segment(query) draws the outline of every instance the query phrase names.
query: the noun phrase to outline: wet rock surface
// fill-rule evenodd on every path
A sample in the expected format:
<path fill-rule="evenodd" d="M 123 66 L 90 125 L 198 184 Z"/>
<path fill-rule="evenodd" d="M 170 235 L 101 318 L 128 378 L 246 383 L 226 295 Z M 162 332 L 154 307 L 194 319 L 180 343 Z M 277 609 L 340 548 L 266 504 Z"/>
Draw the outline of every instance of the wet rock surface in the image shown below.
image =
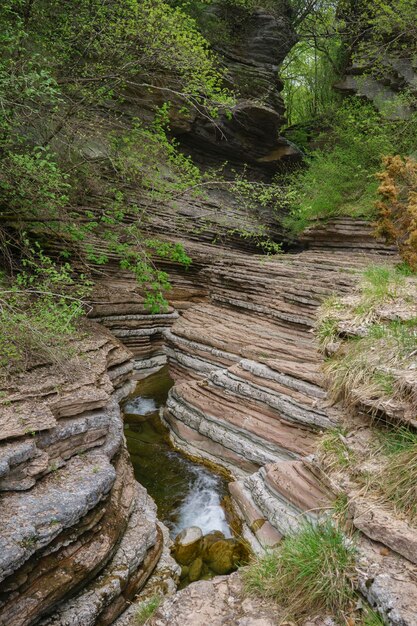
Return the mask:
<path fill-rule="evenodd" d="M 186 528 L 176 537 L 172 551 L 175 558 L 180 564 L 186 566 L 191 564 L 197 557 L 201 551 L 203 539 L 203 534 L 200 528 L 193 526 L 195 527 Z"/>
<path fill-rule="evenodd" d="M 183 530 L 176 538 L 171 550 L 173 557 L 181 566 L 181 579 L 182 585 L 205 578 L 210 578 L 214 575 L 220 575 L 229 574 L 236 570 L 238 566 L 247 562 L 249 557 L 249 547 L 244 541 L 232 537 L 227 539 L 221 531 L 214 531 L 204 535 L 198 527 L 191 527 Z"/>

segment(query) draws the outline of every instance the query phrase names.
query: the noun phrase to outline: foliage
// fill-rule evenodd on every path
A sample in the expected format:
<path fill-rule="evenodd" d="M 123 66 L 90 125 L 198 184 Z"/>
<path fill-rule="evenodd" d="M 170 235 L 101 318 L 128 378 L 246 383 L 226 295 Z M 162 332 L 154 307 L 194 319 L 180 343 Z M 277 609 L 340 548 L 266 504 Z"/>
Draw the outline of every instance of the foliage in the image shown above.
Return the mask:
<path fill-rule="evenodd" d="M 155 267 L 153 257 L 169 258 L 187 266 L 191 262 L 180 245 L 152 240 L 145 233 L 147 206 L 156 199 L 169 199 L 201 181 L 198 170 L 169 137 L 169 108 L 164 105 L 156 112 L 154 122 L 146 125 L 121 113 L 128 89 L 162 91 L 166 97 L 171 95 L 208 116 L 215 115 L 218 106 L 227 107 L 233 102 L 230 94 L 222 88 L 223 73 L 208 43 L 199 32 L 194 20 L 178 7 L 173 7 L 160 0 L 130 0 L 121 4 L 98 0 L 79 0 L 69 3 L 62 0 L 5 0 L 0 7 L 1 35 L 0 78 L 0 202 L 2 221 L 0 232 L 3 257 L 10 259 L 10 246 L 25 258 L 26 238 L 59 249 L 66 264 L 73 261 L 87 273 L 115 258 L 124 269 L 131 271 L 145 288 L 147 304 L 152 311 L 167 307 L 164 293 L 169 286 L 166 274 Z M 133 201 L 130 190 L 133 185 L 142 187 L 144 197 L 141 208 Z M 175 75 L 175 89 L 161 87 L 158 75 Z M 97 154 L 87 155 L 83 147 L 98 138 L 100 146 Z"/>
<path fill-rule="evenodd" d="M 24 369 L 34 363 L 45 359 L 59 364 L 65 360 L 70 352 L 69 338 L 73 339 L 77 331 L 77 322 L 85 311 L 85 298 L 90 290 L 88 281 L 79 276 L 75 284 L 70 266 L 66 264 L 58 266 L 37 247 L 23 262 L 23 268 L 12 283 L 3 276 L 0 292 L 0 368 L 3 373 Z"/>
<path fill-rule="evenodd" d="M 370 265 L 363 271 L 362 278 L 359 286 L 360 294 L 360 301 L 355 307 L 355 313 L 359 315 L 363 314 L 368 317 L 373 311 L 375 307 L 385 302 L 394 301 L 399 298 L 406 284 L 406 277 L 401 268 L 384 265 Z"/>
<path fill-rule="evenodd" d="M 381 200 L 377 202 L 378 216 L 376 227 L 378 234 L 383 236 L 390 243 L 395 243 L 402 258 L 412 269 L 417 270 L 417 162 L 411 158 L 404 159 L 397 155 L 384 158 L 384 171 L 377 176 L 380 181 L 378 192 Z"/>
<path fill-rule="evenodd" d="M 384 626 L 385 623 L 381 616 L 369 606 L 365 606 L 363 611 L 362 626 Z"/>
<path fill-rule="evenodd" d="M 305 521 L 298 532 L 287 536 L 276 550 L 270 551 L 255 559 L 244 574 L 247 588 L 251 592 L 273 598 L 281 605 L 288 617 L 297 620 L 323 612 L 328 612 L 340 619 L 351 606 L 354 595 L 355 565 L 355 548 L 329 519 L 315 524 Z"/>
<path fill-rule="evenodd" d="M 291 208 L 286 224 L 291 231 L 298 233 L 316 219 L 327 219 L 340 215 L 350 215 L 356 217 L 373 217 L 375 213 L 374 203 L 378 185 L 375 175 L 379 170 L 382 157 L 397 150 L 408 150 L 413 141 L 414 125 L 409 126 L 406 122 L 403 135 L 399 132 L 402 128 L 400 122 L 392 122 L 385 119 L 369 104 L 365 104 L 356 96 L 344 102 L 333 114 L 324 138 L 324 146 L 311 153 L 307 161 L 307 168 L 291 178 L 287 195 Z"/>
<path fill-rule="evenodd" d="M 319 448 L 325 459 L 327 467 L 336 467 L 340 468 L 349 467 L 353 461 L 353 453 L 349 449 L 346 443 L 346 440 L 343 433 L 340 429 L 328 430 L 325 435 L 320 439 Z"/>
<path fill-rule="evenodd" d="M 314 124 L 340 103 L 340 97 L 333 87 L 342 69 L 343 53 L 342 40 L 338 31 L 337 8 L 333 2 L 312 2 L 310 7 L 306 6 L 302 19 L 298 23 L 298 41 L 287 56 L 280 71 L 280 76 L 284 84 L 283 95 L 286 107 L 286 113 L 289 126 L 296 124 Z"/>
<path fill-rule="evenodd" d="M 416 278 L 407 267 L 371 266 L 364 271 L 356 294 L 345 300 L 337 299 L 325 304 L 319 317 L 317 332 L 322 350 L 329 355 L 325 365 L 330 394 L 333 400 L 342 400 L 349 405 L 368 402 L 377 409 L 382 401 L 400 402 L 406 405 L 413 402 L 408 386 L 401 379 L 401 373 L 412 367 L 417 344 L 417 320 L 415 313 Z M 395 311 L 399 307 L 402 315 L 392 320 L 391 308 Z"/>
<path fill-rule="evenodd" d="M 346 31 L 357 50 L 354 56 L 354 60 L 356 65 L 365 69 L 367 73 L 382 76 L 387 72 L 386 60 L 398 56 L 409 56 L 410 50 L 415 50 L 417 46 L 417 29 L 415 23 L 415 16 L 417 8 L 416 0 L 397 0 L 393 2 L 387 2 L 383 0 L 361 0 L 361 2 L 355 2 L 351 0 L 341 0 L 340 5 L 340 10 L 344 17 Z"/>

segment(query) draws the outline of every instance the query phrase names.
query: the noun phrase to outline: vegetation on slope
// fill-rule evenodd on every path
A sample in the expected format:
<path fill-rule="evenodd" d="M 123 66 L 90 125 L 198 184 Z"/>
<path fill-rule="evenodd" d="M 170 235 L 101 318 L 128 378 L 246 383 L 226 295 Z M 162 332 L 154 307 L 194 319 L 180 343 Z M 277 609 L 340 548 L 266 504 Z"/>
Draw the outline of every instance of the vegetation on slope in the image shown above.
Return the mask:
<path fill-rule="evenodd" d="M 305 520 L 301 525 L 300 529 L 292 535 L 288 535 L 275 550 L 268 552 L 254 560 L 244 573 L 247 589 L 252 592 L 274 598 L 283 610 L 286 619 L 295 620 L 298 624 L 302 618 L 313 617 L 318 614 L 325 615 L 329 614 L 339 619 L 346 617 L 353 607 L 355 576 L 355 547 L 330 519 L 314 524 Z"/>
<path fill-rule="evenodd" d="M 214 2 L 207 0 L 190 4 L 175 0 L 130 0 L 124 3 L 96 0 L 5 0 L 0 6 L 1 35 L 0 74 L 0 243 L 5 269 L 2 315 L 5 320 L 11 310 L 19 311 L 18 300 L 8 301 L 10 293 L 29 280 L 38 261 L 37 246 L 59 276 L 62 266 L 75 285 L 86 290 L 92 275 L 111 261 L 134 275 L 146 294 L 145 304 L 153 313 L 167 307 L 168 276 L 155 265 L 155 258 L 169 259 L 187 267 L 191 261 L 182 247 L 146 235 L 147 217 L 155 202 L 169 203 L 187 193 L 202 193 L 206 184 L 222 184 L 221 172 L 204 178 L 192 161 L 181 153 L 169 133 L 170 100 L 210 118 L 233 104 L 233 97 L 224 86 L 225 72 L 192 16 Z M 305 169 L 284 186 L 281 177 L 272 185 L 250 183 L 240 175 L 228 187 L 244 205 L 287 205 L 291 211 L 286 225 L 297 233 L 315 219 L 335 215 L 374 216 L 373 203 L 378 185 L 374 175 L 379 169 L 382 155 L 411 153 L 415 140 L 415 119 L 393 123 L 369 106 L 354 99 L 341 105 L 331 85 L 343 66 L 347 28 L 375 59 L 383 49 L 414 45 L 416 36 L 409 23 L 409 6 L 401 1 L 393 14 L 383 2 L 367 3 L 359 18 L 341 3 L 337 11 L 332 2 L 290 0 L 291 16 L 301 38 L 283 67 L 284 93 L 291 121 L 326 127 L 326 137 L 319 140 L 320 148 L 309 152 Z M 406 201 L 402 193 L 382 198 L 384 218 L 390 211 L 390 238 L 404 242 L 403 233 L 414 229 L 414 181 Z M 251 0 L 220 0 L 226 11 L 244 11 L 248 16 L 259 5 Z M 157 93 L 160 107 L 150 106 L 146 121 L 136 118 L 138 99 L 147 106 Z M 21 310 L 28 310 L 40 295 L 41 288 L 21 298 Z M 261 0 L 260 5 L 270 11 L 283 11 L 282 0 Z M 399 204 L 408 206 L 408 222 L 399 222 Z M 268 241 L 263 243 L 265 252 L 278 252 L 279 246 Z M 243 227 L 238 234 L 252 237 L 252 231 Z M 62 292 L 68 302 L 70 287 L 63 285 Z M 74 292 L 78 309 L 82 309 L 82 299 Z M 379 229 L 388 237 L 387 220 Z M 373 25 L 372 36 L 361 36 Z M 416 245 L 410 234 L 408 248 Z M 11 353 L 3 356 L 12 363 Z"/>
<path fill-rule="evenodd" d="M 412 400 L 410 396 L 413 392 L 406 380 L 406 374 L 416 361 L 415 356 L 417 345 L 417 321 L 416 278 L 407 267 L 371 266 L 364 273 L 356 294 L 342 299 L 333 297 L 324 302 L 318 322 L 317 335 L 324 353 L 328 358 L 325 368 L 330 394 L 334 401 L 342 400 L 349 405 L 368 403 L 377 411 L 379 403 L 389 400 L 407 404 Z"/>
<path fill-rule="evenodd" d="M 384 162 L 384 169 L 378 176 L 380 183 L 378 190 L 380 200 L 376 206 L 378 210 L 377 233 L 385 237 L 388 242 L 395 243 L 404 262 L 413 270 L 417 272 L 417 162 L 411 158 L 402 159 L 399 155 L 392 157 L 385 157 Z"/>
<path fill-rule="evenodd" d="M 46 355 L 55 345 L 55 352 L 63 335 L 73 332 L 76 319 L 80 316 L 92 273 L 111 260 L 132 273 L 143 287 L 147 306 L 152 312 L 166 307 L 167 275 L 155 266 L 153 258 L 167 258 L 187 266 L 191 262 L 181 245 L 159 241 L 144 234 L 146 206 L 156 200 L 167 200 L 201 181 L 199 171 L 168 136 L 168 106 L 162 106 L 149 124 L 136 119 L 126 103 L 133 90 L 141 90 L 142 95 L 161 89 L 211 117 L 219 106 L 229 106 L 233 101 L 230 94 L 222 88 L 222 69 L 193 21 L 185 12 L 160 0 L 130 0 L 124 3 L 96 0 L 69 2 L 61 0 L 5 0 L 0 6 L 1 39 L 0 72 L 0 245 L 5 272 L 2 281 L 0 340 L 0 362 L 10 370 L 28 363 L 29 354 Z M 141 189 L 143 198 L 139 206 L 131 188 Z M 161 76 L 172 75 L 171 84 L 161 86 Z"/>
<path fill-rule="evenodd" d="M 290 121 L 295 126 L 288 128 L 288 136 L 303 145 L 307 155 L 306 168 L 290 180 L 287 196 L 290 213 L 287 223 L 289 230 L 296 235 L 316 221 L 343 215 L 373 219 L 378 216 L 377 197 L 377 175 L 383 167 L 382 158 L 397 155 L 415 162 L 416 154 L 417 120 L 415 92 L 404 85 L 398 96 L 385 99 L 375 91 L 374 104 L 366 104 L 358 96 L 341 101 L 334 89 L 334 84 L 343 77 L 346 66 L 353 65 L 358 89 L 369 80 L 377 79 L 388 85 L 395 71 L 390 66 L 412 63 L 413 55 L 417 49 L 417 38 L 412 15 L 417 9 L 416 1 L 408 2 L 385 3 L 381 1 L 356 3 L 344 0 L 336 5 L 322 2 L 316 9 L 299 27 L 300 42 L 293 48 L 284 65 L 282 74 Z"/>
<path fill-rule="evenodd" d="M 317 327 L 317 336 L 326 358 L 324 368 L 331 399 L 343 402 L 344 406 L 370 419 L 361 421 L 362 438 L 359 433 L 359 444 L 354 444 L 358 424 L 350 420 L 348 411 L 344 430 L 330 431 L 323 436 L 320 447 L 322 462 L 327 471 L 348 474 L 350 487 L 357 494 L 371 498 L 407 520 L 410 524 L 414 524 L 417 504 L 417 441 L 415 411 L 417 392 L 415 372 L 417 365 L 417 279 L 406 264 L 398 267 L 386 266 L 371 266 L 364 273 L 356 294 L 342 298 L 332 298 L 323 304 Z M 367 428 L 368 438 L 362 437 Z M 370 475 L 368 467 L 373 467 Z"/>

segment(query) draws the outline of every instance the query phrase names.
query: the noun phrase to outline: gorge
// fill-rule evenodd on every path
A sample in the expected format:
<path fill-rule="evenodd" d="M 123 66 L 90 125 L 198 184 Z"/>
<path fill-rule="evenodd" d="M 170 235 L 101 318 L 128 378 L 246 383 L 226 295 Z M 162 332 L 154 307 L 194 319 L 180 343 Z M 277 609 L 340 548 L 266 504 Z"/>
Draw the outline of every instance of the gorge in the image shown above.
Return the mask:
<path fill-rule="evenodd" d="M 27 249 L 39 239 L 53 261 L 67 263 L 66 246 L 79 218 L 85 229 L 76 244 L 88 248 L 87 262 L 75 251 L 71 272 L 90 272 L 84 313 L 67 346 L 28 357 L 25 368 L 13 368 L 10 354 L 0 381 L 0 625 L 5 626 L 92 626 L 179 625 L 271 626 L 275 624 L 393 626 L 417 626 L 417 568 L 416 493 L 407 487 L 408 509 L 393 503 L 378 490 L 391 467 L 382 438 L 406 430 L 414 438 L 417 425 L 416 331 L 417 295 L 415 272 L 404 270 L 397 245 L 376 233 L 374 220 L 358 214 L 318 216 L 299 234 L 287 232 L 288 201 L 261 195 L 301 168 L 305 150 L 284 132 L 285 108 L 279 71 L 300 37 L 292 3 L 251 7 L 218 2 L 198 7 L 199 27 L 222 61 L 227 87 L 237 95 L 229 110 L 222 102 L 211 116 L 192 93 L 193 106 L 183 107 L 185 66 L 150 65 L 149 74 L 123 77 L 121 94 L 89 107 L 72 129 L 73 102 L 50 146 L 59 153 L 74 151 L 82 166 L 91 166 L 76 197 L 68 231 L 56 238 L 61 217 L 54 217 L 49 231 L 43 218 L 21 217 L 13 207 L 2 214 L 9 254 L 2 253 L 4 268 L 9 258 L 25 259 L 16 242 L 21 231 Z M 288 615 L 273 595 L 254 594 L 244 575 L 248 556 L 271 554 L 308 524 L 319 528 L 325 519 L 341 529 L 346 546 L 355 545 L 354 589 L 342 615 L 322 607 L 312 614 Z M 362 372 L 334 391 L 338 363 L 374 331 L 389 328 L 404 348 L 403 360 L 391 358 L 387 339 L 381 356 L 372 343 L 365 350 L 376 355 L 379 378 L 366 388 Z M 116 134 L 127 120 L 138 120 L 136 130 L 159 114 L 169 92 L 169 134 L 156 134 L 158 144 L 176 145 L 167 162 L 158 162 L 159 152 L 150 151 L 150 167 L 141 155 L 138 167 L 130 151 L 153 145 L 150 133 L 121 141 L 120 153 L 111 153 Z M 395 64 L 387 54 L 383 71 L 390 75 L 389 96 L 417 83 L 414 61 Z M 152 253 L 143 280 L 126 243 L 137 221 Z M 358 88 L 354 57 L 337 89 L 357 92 L 371 102 L 382 90 L 368 87 L 387 80 L 374 76 Z M 204 173 L 215 170 L 215 177 L 190 179 L 171 188 L 179 161 L 189 175 L 192 163 Z M 120 195 L 110 185 L 123 149 L 128 150 Z M 186 532 L 183 547 L 198 542 L 199 552 L 181 560 L 176 535 Z M 371 292 L 370 269 L 385 274 L 383 296 Z M 92 226 L 103 223 L 122 238 L 99 238 Z M 170 280 L 166 306 L 158 300 L 166 272 Z M 162 191 L 143 174 L 148 167 L 162 179 Z M 48 289 L 60 284 L 47 261 Z M 37 273 L 26 289 L 43 290 Z M 130 174 L 136 166 L 142 174 L 139 184 Z M 121 217 L 106 213 L 107 202 Z M 24 23 L 27 33 L 36 16 Z M 9 317 L 14 308 L 1 305 Z M 51 194 L 41 198 L 47 208 Z M 149 40 L 157 37 L 149 26 Z"/>

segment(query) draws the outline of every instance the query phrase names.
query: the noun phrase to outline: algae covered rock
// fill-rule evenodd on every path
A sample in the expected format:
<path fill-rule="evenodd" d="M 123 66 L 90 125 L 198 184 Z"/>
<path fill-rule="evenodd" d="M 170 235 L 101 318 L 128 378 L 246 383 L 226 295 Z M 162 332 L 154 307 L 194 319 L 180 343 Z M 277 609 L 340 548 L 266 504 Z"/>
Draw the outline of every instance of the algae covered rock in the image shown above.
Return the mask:
<path fill-rule="evenodd" d="M 189 568 L 188 576 L 190 581 L 190 582 L 194 582 L 200 579 L 201 577 L 202 572 L 203 568 L 203 562 L 201 558 L 202 557 L 197 557 L 192 563 Z"/>
<path fill-rule="evenodd" d="M 222 575 L 231 573 L 240 565 L 247 562 L 249 554 L 247 545 L 241 540 L 234 538 L 226 538 L 222 532 L 216 531 L 203 536 L 201 530 L 196 527 L 191 527 L 184 530 L 176 537 L 172 551 L 174 557 L 181 566 L 182 571 L 181 578 L 183 582 L 193 582 L 206 578 L 210 578 L 214 575 Z"/>
<path fill-rule="evenodd" d="M 209 547 L 207 551 L 207 563 L 210 569 L 217 574 L 229 574 L 234 568 L 233 554 L 234 548 L 233 544 L 226 540 L 218 540 Z"/>
<path fill-rule="evenodd" d="M 195 526 L 192 526 L 181 531 L 177 536 L 175 540 L 172 552 L 174 557 L 179 564 L 186 566 L 191 564 L 199 555 L 201 551 L 203 538 L 203 534 L 200 528 Z"/>

